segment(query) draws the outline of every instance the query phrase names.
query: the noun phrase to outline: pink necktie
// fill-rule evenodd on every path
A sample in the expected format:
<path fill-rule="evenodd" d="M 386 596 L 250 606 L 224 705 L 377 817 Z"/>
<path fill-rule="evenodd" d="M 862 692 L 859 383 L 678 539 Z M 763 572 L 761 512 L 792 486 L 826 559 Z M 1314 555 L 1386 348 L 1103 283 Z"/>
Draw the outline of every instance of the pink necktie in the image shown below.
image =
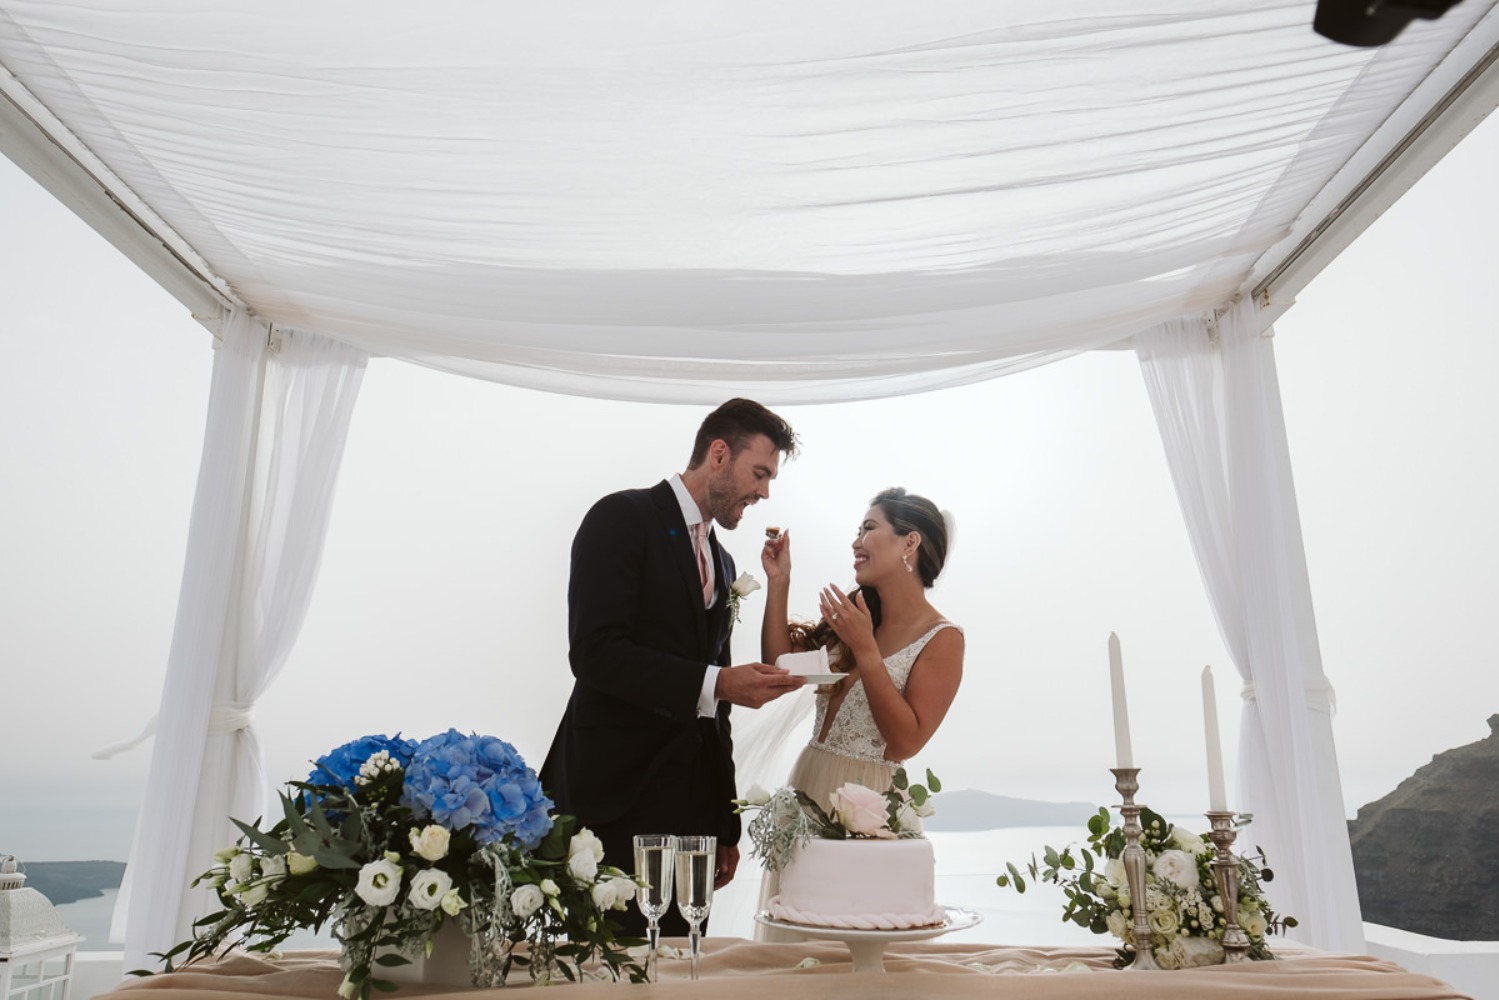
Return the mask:
<path fill-rule="evenodd" d="M 694 544 L 703 591 L 705 608 L 711 606 L 714 596 L 713 577 L 708 556 L 709 549 L 708 542 L 708 534 L 711 526 L 709 522 L 703 521 L 694 526 Z"/>

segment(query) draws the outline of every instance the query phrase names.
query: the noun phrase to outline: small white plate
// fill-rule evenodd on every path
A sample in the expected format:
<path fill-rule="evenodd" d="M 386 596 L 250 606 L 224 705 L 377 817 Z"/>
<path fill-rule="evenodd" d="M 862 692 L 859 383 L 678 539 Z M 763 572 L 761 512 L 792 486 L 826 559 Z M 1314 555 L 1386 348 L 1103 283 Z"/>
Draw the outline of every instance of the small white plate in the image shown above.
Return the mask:
<path fill-rule="evenodd" d="M 817 674 L 795 675 L 803 677 L 806 683 L 814 685 L 823 685 L 836 683 L 843 675 L 832 673 L 825 674 Z"/>

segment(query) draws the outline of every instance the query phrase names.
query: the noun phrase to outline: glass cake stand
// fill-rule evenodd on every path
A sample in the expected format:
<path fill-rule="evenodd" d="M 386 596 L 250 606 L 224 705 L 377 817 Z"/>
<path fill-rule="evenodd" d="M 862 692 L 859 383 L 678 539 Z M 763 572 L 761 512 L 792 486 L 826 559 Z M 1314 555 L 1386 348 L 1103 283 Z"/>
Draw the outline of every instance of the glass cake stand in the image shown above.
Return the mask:
<path fill-rule="evenodd" d="M 950 932 L 971 928 L 982 921 L 981 914 L 955 907 L 943 907 L 946 917 L 941 925 L 893 930 L 864 930 L 815 926 L 790 922 L 773 918 L 763 911 L 754 916 L 757 922 L 766 926 L 793 932 L 810 939 L 843 941 L 852 954 L 854 972 L 884 972 L 883 955 L 885 948 L 892 943 L 928 940 Z"/>

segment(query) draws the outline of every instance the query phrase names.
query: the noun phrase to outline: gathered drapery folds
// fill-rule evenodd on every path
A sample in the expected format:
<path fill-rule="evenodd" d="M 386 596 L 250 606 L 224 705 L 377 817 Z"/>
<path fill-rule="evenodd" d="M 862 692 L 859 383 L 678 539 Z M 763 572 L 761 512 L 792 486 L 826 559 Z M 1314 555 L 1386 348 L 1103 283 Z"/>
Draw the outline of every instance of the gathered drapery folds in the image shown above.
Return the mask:
<path fill-rule="evenodd" d="M 1262 333 L 1255 303 L 1242 300 L 1215 324 L 1194 318 L 1168 322 L 1135 337 L 1136 348 L 1197 562 L 1224 641 L 1244 684 L 1239 750 L 1240 801 L 1234 807 L 1255 817 L 1242 843 L 1263 846 L 1279 876 L 1268 889 L 1280 910 L 1301 921 L 1292 937 L 1329 950 L 1362 952 L 1364 941 L 1331 722 L 1331 686 L 1323 675 L 1271 339 Z"/>
<path fill-rule="evenodd" d="M 278 674 L 305 618 L 318 568 L 349 423 L 367 360 L 366 353 L 317 335 L 278 329 L 274 336 L 241 310 L 226 314 L 214 362 L 205 439 L 190 524 L 184 573 L 144 801 L 125 881 L 116 909 L 115 938 L 124 917 L 125 969 L 157 967 L 151 953 L 164 951 L 190 934 L 192 922 L 212 903 L 208 890 L 185 888 L 237 835 L 229 816 L 251 821 L 265 814 L 267 786 L 253 724 L 253 707 Z"/>

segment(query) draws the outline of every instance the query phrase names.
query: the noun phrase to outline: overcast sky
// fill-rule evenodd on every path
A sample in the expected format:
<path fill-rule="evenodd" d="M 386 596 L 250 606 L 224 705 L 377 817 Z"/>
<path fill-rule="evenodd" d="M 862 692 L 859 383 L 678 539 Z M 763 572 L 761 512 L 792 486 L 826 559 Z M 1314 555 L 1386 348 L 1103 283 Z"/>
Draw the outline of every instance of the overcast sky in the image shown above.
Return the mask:
<path fill-rule="evenodd" d="M 728 544 L 743 567 L 754 567 L 764 524 L 790 527 L 797 552 L 792 609 L 812 615 L 817 586 L 851 578 L 849 542 L 871 495 L 890 484 L 927 494 L 958 517 L 954 556 L 933 603 L 968 630 L 965 681 L 945 727 L 914 763 L 935 769 L 947 785 L 1050 800 L 1113 801 L 1106 640 L 1111 629 L 1122 639 L 1143 798 L 1168 814 L 1206 808 L 1198 672 L 1215 665 L 1230 774 L 1239 726 L 1238 685 L 1202 591 L 1134 354 L 1107 350 L 973 387 L 877 402 L 783 408 L 805 446 Z M 156 710 L 171 633 L 207 399 L 212 340 L 183 309 L 6 160 L 0 160 L 0 657 L 1 664 L 0 850 L 35 860 L 125 856 L 150 746 L 104 763 L 91 752 L 137 732 Z M 1348 811 L 1383 795 L 1437 752 L 1485 737 L 1499 698 L 1490 611 L 1499 600 L 1494 373 L 1499 356 L 1491 299 L 1499 216 L 1499 127 L 1488 121 L 1318 279 L 1277 327 L 1276 348 L 1325 669 L 1338 694 L 1335 727 Z M 681 470 L 703 409 L 554 397 L 377 359 L 370 366 L 356 411 L 316 596 L 299 644 L 256 716 L 274 778 L 301 778 L 313 756 L 368 731 L 422 737 L 450 726 L 506 737 L 538 767 L 570 687 L 565 644 L 566 555 L 578 518 L 599 495 Z M 755 658 L 760 607 L 752 596 L 734 645 L 740 661 Z"/>

